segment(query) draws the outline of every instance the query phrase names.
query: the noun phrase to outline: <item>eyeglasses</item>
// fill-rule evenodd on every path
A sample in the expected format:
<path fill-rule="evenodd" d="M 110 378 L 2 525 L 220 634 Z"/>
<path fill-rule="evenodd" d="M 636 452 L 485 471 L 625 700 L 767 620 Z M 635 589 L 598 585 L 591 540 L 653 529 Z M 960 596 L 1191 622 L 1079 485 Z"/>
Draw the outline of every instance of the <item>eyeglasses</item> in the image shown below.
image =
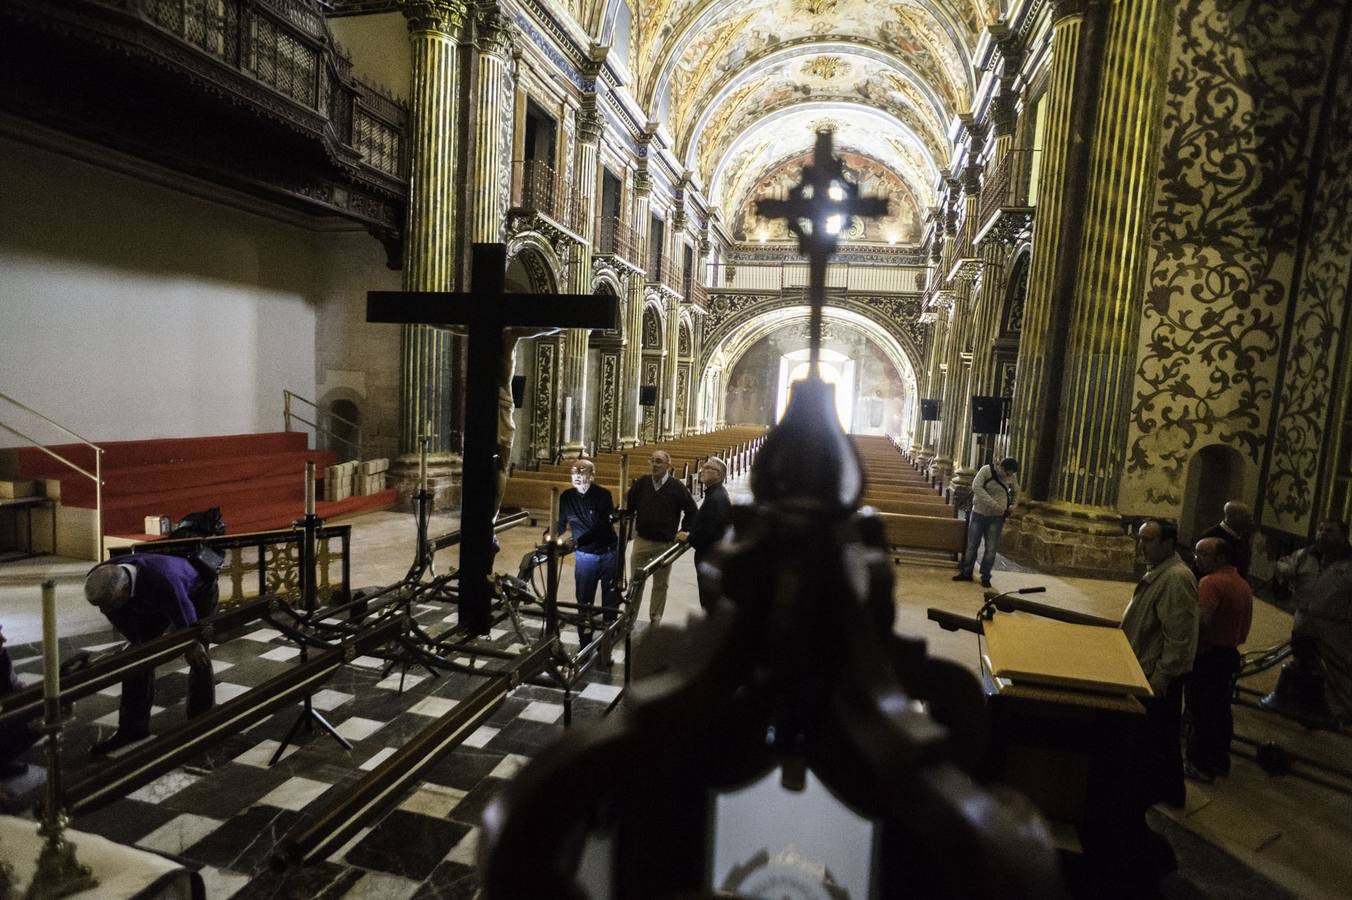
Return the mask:
<path fill-rule="evenodd" d="M 651 464 L 662 464 L 664 465 L 669 464 L 667 460 L 660 458 L 653 458 L 649 460 Z"/>
<path fill-rule="evenodd" d="M 594 470 L 587 468 L 574 467 L 570 470 L 572 475 L 594 475 Z"/>

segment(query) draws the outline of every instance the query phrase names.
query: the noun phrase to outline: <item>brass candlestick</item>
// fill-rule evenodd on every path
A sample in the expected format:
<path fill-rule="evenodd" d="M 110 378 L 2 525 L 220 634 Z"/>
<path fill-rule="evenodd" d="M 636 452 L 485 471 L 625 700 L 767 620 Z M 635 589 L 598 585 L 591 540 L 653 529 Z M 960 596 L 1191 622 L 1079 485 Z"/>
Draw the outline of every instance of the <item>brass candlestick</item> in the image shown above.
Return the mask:
<path fill-rule="evenodd" d="M 25 894 L 25 900 L 53 900 L 97 887 L 98 883 L 89 867 L 77 862 L 75 845 L 63 837 L 68 821 L 62 801 L 60 745 L 62 731 L 59 683 L 59 660 L 55 606 L 55 580 L 47 580 L 42 586 L 44 689 L 44 726 L 48 763 L 46 799 L 42 807 L 42 819 L 38 832 L 45 842 L 37 860 L 34 876 Z"/>

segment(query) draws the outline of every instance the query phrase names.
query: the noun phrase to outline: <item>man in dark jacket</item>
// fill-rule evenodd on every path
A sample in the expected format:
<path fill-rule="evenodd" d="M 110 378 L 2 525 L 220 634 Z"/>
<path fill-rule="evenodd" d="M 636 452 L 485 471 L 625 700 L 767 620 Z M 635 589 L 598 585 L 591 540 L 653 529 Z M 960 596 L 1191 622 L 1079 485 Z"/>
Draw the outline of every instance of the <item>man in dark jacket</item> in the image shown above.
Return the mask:
<path fill-rule="evenodd" d="M 723 483 L 727 473 L 726 463 L 718 457 L 708 457 L 700 467 L 699 478 L 704 488 L 704 496 L 693 525 L 688 532 L 687 540 L 694 552 L 701 608 L 708 612 L 712 611 L 721 595 L 720 579 L 716 570 L 705 564 L 714 546 L 719 542 L 730 525 L 732 513 L 731 502 Z"/>
<path fill-rule="evenodd" d="M 1251 557 L 1250 539 L 1253 531 L 1253 516 L 1251 508 L 1243 501 L 1231 500 L 1224 505 L 1222 521 L 1201 534 L 1199 539 L 1218 538 L 1226 544 L 1226 557 L 1230 564 L 1234 566 L 1241 577 L 1247 580 Z"/>
<path fill-rule="evenodd" d="M 217 579 L 184 557 L 154 554 L 133 554 L 105 562 L 93 568 L 86 578 L 85 592 L 87 600 L 101 610 L 119 633 L 133 645 L 151 641 L 172 628 L 186 628 L 215 612 L 218 596 Z M 154 670 L 147 668 L 126 676 L 122 683 L 117 732 L 90 748 L 93 755 L 101 756 L 148 736 L 154 689 Z M 205 645 L 198 641 L 185 652 L 185 660 L 190 667 L 187 712 L 190 717 L 210 709 L 215 703 L 212 665 Z"/>
<path fill-rule="evenodd" d="M 627 507 L 635 512 L 635 537 L 632 543 L 631 560 L 631 573 L 636 573 L 675 541 L 686 538 L 682 523 L 687 529 L 698 511 L 693 498 L 680 480 L 672 477 L 670 457 L 666 451 L 656 450 L 650 455 L 651 475 L 640 476 L 629 489 L 626 501 Z M 652 590 L 650 608 L 650 623 L 656 624 L 660 622 L 665 606 L 670 567 L 665 565 L 651 574 Z"/>
<path fill-rule="evenodd" d="M 24 774 L 29 767 L 18 758 L 41 737 L 35 723 L 19 722 L 0 726 L 0 779 L 7 779 Z M 10 694 L 21 690 L 23 686 L 15 673 L 12 660 L 5 647 L 5 638 L 0 627 L 0 703 Z"/>
<path fill-rule="evenodd" d="M 570 535 L 567 542 L 574 548 L 576 601 L 581 606 L 594 607 L 597 585 L 601 585 L 603 616 L 607 624 L 615 620 L 620 598 L 614 583 L 617 541 L 611 519 L 614 506 L 610 491 L 594 483 L 595 467 L 591 459 L 577 459 L 571 471 L 572 487 L 560 496 L 558 520 L 555 525 L 555 534 L 562 536 L 566 529 Z M 585 648 L 591 641 L 590 619 L 578 619 L 580 647 Z M 605 648 L 598 663 L 603 669 L 610 666 L 609 649 Z"/>

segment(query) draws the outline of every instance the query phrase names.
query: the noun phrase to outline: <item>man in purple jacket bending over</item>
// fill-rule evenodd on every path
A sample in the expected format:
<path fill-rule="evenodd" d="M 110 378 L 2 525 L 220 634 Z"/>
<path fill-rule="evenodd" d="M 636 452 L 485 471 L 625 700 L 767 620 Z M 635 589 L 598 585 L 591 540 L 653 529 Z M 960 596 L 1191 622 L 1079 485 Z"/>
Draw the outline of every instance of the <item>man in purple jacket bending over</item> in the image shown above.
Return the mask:
<path fill-rule="evenodd" d="M 116 629 L 132 645 L 151 641 L 172 628 L 185 628 L 214 613 L 218 598 L 217 580 L 186 558 L 168 555 L 133 554 L 97 565 L 87 576 L 85 584 L 86 599 L 101 610 Z M 93 745 L 91 754 L 99 757 L 148 736 L 154 689 L 154 669 L 146 668 L 123 678 L 117 730 L 112 736 Z M 189 667 L 187 714 L 190 718 L 214 706 L 214 686 L 212 664 L 205 645 L 199 641 L 190 646 L 184 657 Z"/>

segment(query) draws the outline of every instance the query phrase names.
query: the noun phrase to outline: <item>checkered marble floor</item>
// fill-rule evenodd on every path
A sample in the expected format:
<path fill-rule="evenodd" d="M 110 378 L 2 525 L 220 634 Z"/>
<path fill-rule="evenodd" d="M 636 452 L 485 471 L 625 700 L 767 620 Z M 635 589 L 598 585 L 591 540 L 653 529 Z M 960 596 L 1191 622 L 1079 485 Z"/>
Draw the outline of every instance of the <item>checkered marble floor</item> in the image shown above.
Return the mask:
<path fill-rule="evenodd" d="M 323 807 L 331 792 L 359 779 L 483 681 L 460 673 L 434 676 L 420 668 L 389 671 L 384 660 L 359 656 L 313 695 L 312 704 L 352 745 L 350 752 L 319 729 L 304 735 L 269 769 L 268 763 L 299 712 L 299 706 L 284 709 L 119 801 L 74 820 L 73 827 L 176 858 L 202 875 L 209 898 L 312 897 L 339 898 L 454 898 L 474 896 L 473 862 L 480 814 L 496 791 L 528 758 L 563 734 L 563 691 L 529 684 L 517 688 L 491 718 L 428 772 L 426 780 L 325 862 L 278 875 L 267 869 L 272 850 L 287 832 Z M 213 650 L 219 703 L 284 672 L 299 656 L 278 631 L 258 625 Z M 68 782 L 92 771 L 88 748 L 115 729 L 119 689 L 115 686 L 79 702 L 65 737 Z M 151 729 L 162 731 L 183 719 L 188 678 L 186 665 L 159 669 Z M 622 664 L 611 674 L 593 673 L 573 699 L 573 723 L 599 718 L 620 690 Z M 20 678 L 28 684 L 40 680 L 39 647 L 11 647 Z M 119 646 L 115 633 L 105 632 L 63 641 L 63 654 Z M 423 625 L 442 627 L 453 607 L 421 603 L 414 612 Z M 506 648 L 518 640 L 516 634 L 495 630 L 495 645 Z M 27 758 L 36 766 L 43 761 L 38 747 Z M 564 641 L 575 647 L 577 635 L 565 632 Z"/>

